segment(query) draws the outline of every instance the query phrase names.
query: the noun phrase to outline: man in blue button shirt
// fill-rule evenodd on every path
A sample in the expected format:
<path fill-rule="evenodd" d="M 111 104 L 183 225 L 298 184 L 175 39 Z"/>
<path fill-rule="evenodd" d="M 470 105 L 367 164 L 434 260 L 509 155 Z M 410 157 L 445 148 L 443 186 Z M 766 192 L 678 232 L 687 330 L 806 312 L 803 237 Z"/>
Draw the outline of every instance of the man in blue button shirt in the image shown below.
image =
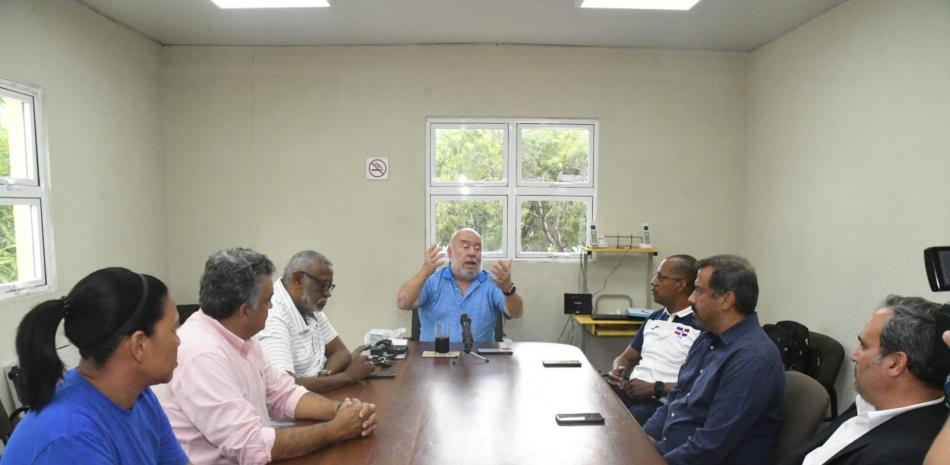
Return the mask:
<path fill-rule="evenodd" d="M 495 341 L 495 323 L 498 318 L 520 318 L 523 314 L 523 302 L 511 280 L 511 260 L 498 262 L 492 267 L 491 274 L 481 269 L 482 243 L 480 235 L 473 229 L 465 228 L 454 232 L 447 250 L 450 266 L 440 269 L 445 257 L 435 244 L 429 247 L 422 268 L 400 288 L 397 297 L 397 307 L 404 310 L 419 309 L 420 331 L 420 341 L 434 341 L 434 323 L 443 322 L 448 323 L 450 342 L 462 341 L 459 319 L 462 314 L 468 314 L 472 321 L 472 333 L 475 341 Z"/>
<path fill-rule="evenodd" d="M 758 465 L 771 463 L 781 424 L 785 374 L 780 355 L 776 347 L 760 327 L 755 311 L 758 295 L 757 277 L 754 270 L 747 260 L 737 256 L 721 255 L 701 260 L 694 290 L 689 299 L 696 317 L 706 331 L 693 345 L 679 373 L 676 387 L 668 396 L 668 403 L 657 411 L 644 426 L 644 430 L 657 441 L 656 446 L 670 465 Z"/>

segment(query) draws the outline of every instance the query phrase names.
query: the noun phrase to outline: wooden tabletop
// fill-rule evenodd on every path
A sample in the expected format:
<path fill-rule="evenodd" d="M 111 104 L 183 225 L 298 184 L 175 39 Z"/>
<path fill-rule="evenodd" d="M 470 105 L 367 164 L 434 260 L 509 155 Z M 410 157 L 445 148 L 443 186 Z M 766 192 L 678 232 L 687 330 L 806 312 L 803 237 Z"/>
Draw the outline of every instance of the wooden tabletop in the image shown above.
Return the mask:
<path fill-rule="evenodd" d="M 327 393 L 332 398 L 356 397 L 377 403 L 378 426 L 372 436 L 345 442 L 320 452 L 281 463 L 296 464 L 452 465 L 457 464 L 596 464 L 600 465 L 623 464 L 649 465 L 665 463 L 636 421 L 578 348 L 565 344 L 523 342 L 512 344 L 514 355 L 490 355 L 488 364 L 470 355 L 463 355 L 462 360 L 421 358 L 422 350 L 432 350 L 432 343 L 410 343 L 407 359 L 396 363 L 396 379 L 372 379 Z M 604 425 L 558 426 L 554 414 L 600 412 L 606 420 Z M 541 360 L 577 359 L 582 362 L 581 368 L 544 368 Z M 484 347 L 497 347 L 493 342 Z"/>

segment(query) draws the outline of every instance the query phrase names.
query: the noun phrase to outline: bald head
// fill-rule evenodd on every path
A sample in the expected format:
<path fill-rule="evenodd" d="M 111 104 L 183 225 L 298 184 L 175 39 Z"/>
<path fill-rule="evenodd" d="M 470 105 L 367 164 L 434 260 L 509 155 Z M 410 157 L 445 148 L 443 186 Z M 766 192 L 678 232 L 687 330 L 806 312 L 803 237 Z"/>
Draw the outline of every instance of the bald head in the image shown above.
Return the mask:
<path fill-rule="evenodd" d="M 468 228 L 464 228 L 455 232 L 452 236 L 448 249 L 448 253 L 450 264 L 450 268 L 455 278 L 459 280 L 470 281 L 474 280 L 481 272 L 482 249 L 481 237 L 475 229 Z"/>

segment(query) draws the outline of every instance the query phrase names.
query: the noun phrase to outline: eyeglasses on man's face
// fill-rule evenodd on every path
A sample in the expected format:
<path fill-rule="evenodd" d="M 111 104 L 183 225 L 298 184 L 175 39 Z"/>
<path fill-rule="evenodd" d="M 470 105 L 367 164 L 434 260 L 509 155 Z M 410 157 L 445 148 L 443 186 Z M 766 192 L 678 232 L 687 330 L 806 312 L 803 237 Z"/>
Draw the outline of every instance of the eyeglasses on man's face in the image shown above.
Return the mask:
<path fill-rule="evenodd" d="M 332 281 L 325 281 L 318 278 L 305 271 L 301 271 L 303 274 L 314 281 L 319 285 L 322 292 L 330 292 L 334 290 L 336 286 Z"/>
<path fill-rule="evenodd" d="M 655 276 L 656 279 L 661 281 L 664 280 L 683 280 L 686 278 L 671 276 L 664 276 L 661 272 L 657 272 Z"/>

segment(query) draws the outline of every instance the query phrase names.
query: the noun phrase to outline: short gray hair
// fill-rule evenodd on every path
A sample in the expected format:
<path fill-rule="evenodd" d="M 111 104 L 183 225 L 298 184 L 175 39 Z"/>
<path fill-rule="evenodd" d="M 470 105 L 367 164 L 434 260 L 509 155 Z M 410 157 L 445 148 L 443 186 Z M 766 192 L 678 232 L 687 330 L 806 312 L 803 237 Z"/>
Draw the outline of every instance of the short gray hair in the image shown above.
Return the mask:
<path fill-rule="evenodd" d="M 282 278 L 285 284 L 291 280 L 294 272 L 301 271 L 305 271 L 315 264 L 320 263 L 326 264 L 329 268 L 333 266 L 332 262 L 323 254 L 312 250 L 304 250 L 297 253 L 291 257 L 284 269 Z"/>
<path fill-rule="evenodd" d="M 231 248 L 216 252 L 207 259 L 204 271 L 200 280 L 199 303 L 204 313 L 217 320 L 225 319 L 233 315 L 242 304 L 256 306 L 263 291 L 263 279 L 269 279 L 275 270 L 274 264 L 264 255 L 247 248 Z"/>
<path fill-rule="evenodd" d="M 894 313 L 885 323 L 880 335 L 881 357 L 898 352 L 906 353 L 908 360 L 908 370 L 918 379 L 929 387 L 942 390 L 948 373 L 938 371 L 934 349 L 934 339 L 937 333 L 935 314 L 941 310 L 941 305 L 918 297 L 908 297 L 896 295 L 889 295 L 883 305 Z"/>

